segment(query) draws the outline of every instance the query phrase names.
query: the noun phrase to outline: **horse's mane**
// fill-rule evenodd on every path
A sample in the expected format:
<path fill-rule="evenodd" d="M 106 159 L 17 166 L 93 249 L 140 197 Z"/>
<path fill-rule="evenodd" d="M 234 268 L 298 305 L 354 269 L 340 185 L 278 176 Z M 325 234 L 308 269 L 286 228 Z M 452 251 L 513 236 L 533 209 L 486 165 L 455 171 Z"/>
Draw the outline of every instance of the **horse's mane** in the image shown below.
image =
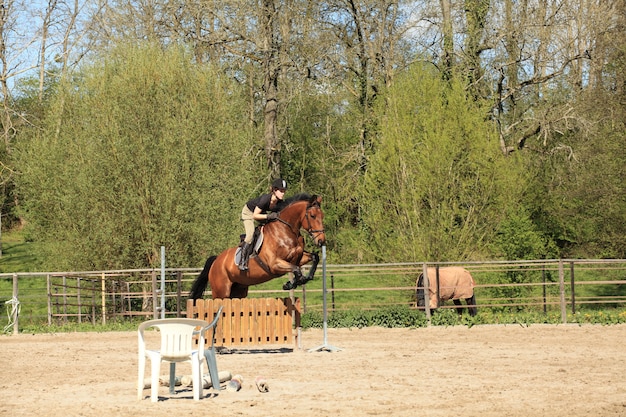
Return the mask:
<path fill-rule="evenodd" d="M 312 195 L 307 193 L 299 193 L 282 201 L 278 206 L 278 211 L 280 211 L 284 209 L 288 206 L 294 203 L 302 201 L 309 201 L 312 199 Z"/>

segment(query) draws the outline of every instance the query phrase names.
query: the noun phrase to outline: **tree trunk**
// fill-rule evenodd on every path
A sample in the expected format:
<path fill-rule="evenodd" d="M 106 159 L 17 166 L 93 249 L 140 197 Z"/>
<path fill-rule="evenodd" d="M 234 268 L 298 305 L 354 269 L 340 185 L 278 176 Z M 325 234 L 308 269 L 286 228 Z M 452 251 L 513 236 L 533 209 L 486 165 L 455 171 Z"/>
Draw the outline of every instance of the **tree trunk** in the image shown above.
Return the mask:
<path fill-rule="evenodd" d="M 482 77 L 482 69 L 480 59 L 480 55 L 482 51 L 482 37 L 490 4 L 490 0 L 465 0 L 465 13 L 467 25 L 467 31 L 465 43 L 465 57 L 464 68 L 467 78 L 467 83 L 470 91 L 476 98 L 481 96 L 479 83 Z"/>
<path fill-rule="evenodd" d="M 266 156 L 267 162 L 271 177 L 275 178 L 280 176 L 280 142 L 277 131 L 277 123 L 279 107 L 278 98 L 278 81 L 279 71 L 277 67 L 277 47 L 275 38 L 276 16 L 276 12 L 274 0 L 263 0 L 262 18 L 263 52 L 264 90 L 265 95 L 264 114 L 264 139 Z"/>
<path fill-rule="evenodd" d="M 450 80 L 452 75 L 454 47 L 453 30 L 451 12 L 451 0 L 441 0 L 442 15 L 443 25 L 442 29 L 443 35 L 443 49 L 442 66 L 444 79 Z"/>

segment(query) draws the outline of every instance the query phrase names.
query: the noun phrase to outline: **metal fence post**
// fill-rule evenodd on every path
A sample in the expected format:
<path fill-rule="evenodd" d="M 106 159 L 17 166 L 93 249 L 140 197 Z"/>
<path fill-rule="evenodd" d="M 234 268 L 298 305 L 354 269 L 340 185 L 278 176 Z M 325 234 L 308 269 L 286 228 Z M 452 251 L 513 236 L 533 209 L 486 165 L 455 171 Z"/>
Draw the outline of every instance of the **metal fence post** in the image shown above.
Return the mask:
<path fill-rule="evenodd" d="M 102 272 L 101 277 L 101 292 L 102 314 L 102 318 L 101 316 L 102 324 L 105 325 L 106 323 L 106 289 L 105 276 L 105 272 Z"/>
<path fill-rule="evenodd" d="M 574 266 L 574 262 L 570 262 L 570 272 L 571 292 L 572 312 L 574 314 L 576 313 L 575 298 L 575 281 Z"/>
<path fill-rule="evenodd" d="M 558 267 L 559 269 L 559 280 L 560 302 L 562 322 L 564 324 L 568 323 L 567 322 L 567 318 L 565 298 L 564 275 L 563 261 L 560 258 Z"/>
<path fill-rule="evenodd" d="M 12 301 L 14 302 L 13 310 L 14 316 L 13 330 L 13 334 L 19 334 L 19 308 L 18 293 L 19 289 L 18 284 L 18 275 L 14 273 L 13 276 L 13 297 Z"/>

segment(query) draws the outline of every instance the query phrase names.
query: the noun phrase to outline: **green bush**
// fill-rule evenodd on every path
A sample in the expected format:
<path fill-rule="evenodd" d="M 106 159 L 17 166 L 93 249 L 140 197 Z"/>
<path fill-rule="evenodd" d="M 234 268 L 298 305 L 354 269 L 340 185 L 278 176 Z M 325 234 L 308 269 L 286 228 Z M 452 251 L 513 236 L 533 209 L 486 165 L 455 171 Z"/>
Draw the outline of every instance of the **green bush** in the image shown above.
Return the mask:
<path fill-rule="evenodd" d="M 359 328 L 375 326 L 390 328 L 415 327 L 424 327 L 427 323 L 425 314 L 419 310 L 411 309 L 407 306 L 392 306 L 375 310 L 364 310 L 356 309 L 329 313 L 327 323 L 328 327 L 337 328 Z M 308 312 L 302 315 L 301 323 L 303 328 L 310 328 L 321 327 L 323 324 L 323 316 L 321 312 Z"/>
<path fill-rule="evenodd" d="M 329 328 L 360 328 L 377 326 L 387 328 L 414 328 L 425 327 L 429 324 L 424 312 L 404 306 L 393 306 L 374 310 L 353 310 L 329 312 L 327 324 Z M 557 311 L 544 313 L 539 311 L 521 312 L 481 310 L 474 318 L 465 312 L 460 317 L 454 309 L 439 309 L 431 315 L 431 326 L 449 326 L 462 325 L 470 327 L 483 324 L 516 324 L 526 326 L 533 324 L 553 324 L 557 325 L 562 323 L 561 313 Z M 569 313 L 567 317 L 567 323 L 611 325 L 626 323 L 626 309 L 602 310 L 601 311 L 587 310 L 575 314 Z M 323 316 L 321 311 L 303 313 L 301 322 L 302 328 L 321 328 L 323 324 Z"/>
<path fill-rule="evenodd" d="M 389 328 L 406 327 L 424 327 L 427 323 L 426 315 L 422 311 L 411 309 L 407 306 L 393 306 L 391 307 L 371 312 L 372 318 L 372 325 Z"/>

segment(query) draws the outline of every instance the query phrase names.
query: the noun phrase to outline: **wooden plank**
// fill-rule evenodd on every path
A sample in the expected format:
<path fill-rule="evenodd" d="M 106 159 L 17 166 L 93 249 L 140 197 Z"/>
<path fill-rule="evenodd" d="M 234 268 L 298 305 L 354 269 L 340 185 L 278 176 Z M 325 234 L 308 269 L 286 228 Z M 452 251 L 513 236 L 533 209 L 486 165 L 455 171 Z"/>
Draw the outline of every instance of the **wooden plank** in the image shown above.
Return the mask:
<path fill-rule="evenodd" d="M 271 335 L 273 331 L 271 320 L 272 308 L 271 304 L 271 300 L 266 298 L 261 301 L 263 307 L 264 313 L 262 320 L 263 320 L 263 327 L 264 331 L 263 336 L 263 344 L 270 344 L 272 343 L 270 334 Z"/>
<path fill-rule="evenodd" d="M 216 343 L 219 347 L 224 345 L 224 322 L 225 314 L 223 310 L 221 316 L 216 325 L 215 337 Z M 224 306 L 224 302 L 220 299 L 215 299 L 217 300 L 212 300 L 212 309 L 215 313 L 222 306 Z"/>
<path fill-rule="evenodd" d="M 275 343 L 282 343 L 284 338 L 284 301 L 277 299 L 273 302 L 275 303 L 274 307 L 275 315 L 276 313 L 277 325 L 276 338 Z"/>
<path fill-rule="evenodd" d="M 293 301 L 290 297 L 286 301 L 287 308 L 285 320 L 287 328 L 286 331 L 286 338 L 284 342 L 291 341 L 293 337 L 294 327 L 294 317 L 295 309 Z"/>
<path fill-rule="evenodd" d="M 265 331 L 265 327 L 263 319 L 264 311 L 266 311 L 264 299 L 258 299 L 255 303 L 255 309 L 254 311 L 255 315 L 254 320 L 256 329 L 255 334 L 255 339 L 257 344 L 261 345 L 265 343 L 264 339 Z"/>
<path fill-rule="evenodd" d="M 206 300 L 200 299 L 198 299 L 196 303 L 196 310 L 197 318 L 206 321 L 207 317 L 207 310 L 206 312 L 207 307 Z"/>
<path fill-rule="evenodd" d="M 250 344 L 249 339 L 249 316 L 248 318 L 249 310 L 247 307 L 249 304 L 247 299 L 240 299 L 240 312 L 241 334 L 241 341 L 242 345 L 246 345 Z"/>
<path fill-rule="evenodd" d="M 233 330 L 232 326 L 233 324 L 233 319 L 232 304 L 229 300 L 225 300 L 224 305 L 223 329 L 224 331 L 223 343 L 227 346 L 232 346 L 234 341 L 233 336 Z"/>
<path fill-rule="evenodd" d="M 290 340 L 290 338 L 292 331 L 292 324 L 290 307 L 291 303 L 291 298 L 285 298 L 282 300 L 281 315 L 281 326 L 282 324 L 281 341 L 285 343 Z"/>
<path fill-rule="evenodd" d="M 250 299 L 240 299 L 240 322 L 241 326 L 240 335 L 241 345 L 247 345 L 251 344 L 250 335 L 251 328 L 249 316 L 250 310 Z"/>
<path fill-rule="evenodd" d="M 289 298 L 284 298 L 282 301 L 282 316 L 281 320 L 283 328 L 282 335 L 281 339 L 284 344 L 291 339 L 292 330 L 291 309 L 290 311 L 291 299 Z"/>
<path fill-rule="evenodd" d="M 245 299 L 249 302 L 246 303 L 246 315 L 245 320 L 247 328 L 247 343 L 253 345 L 257 344 L 256 336 L 255 307 L 256 303 L 255 299 Z"/>
<path fill-rule="evenodd" d="M 231 303 L 232 317 L 231 319 L 232 323 L 232 331 L 233 339 L 232 341 L 234 345 L 241 345 L 243 341 L 242 337 L 241 318 L 241 299 L 231 299 Z"/>
<path fill-rule="evenodd" d="M 284 314 L 283 323 L 285 327 L 284 336 L 284 342 L 287 342 L 291 340 L 293 333 L 293 303 L 291 298 L 284 298 L 284 309 L 285 313 Z"/>
<path fill-rule="evenodd" d="M 271 318 L 273 330 L 270 334 L 272 338 L 271 343 L 274 344 L 279 343 L 280 339 L 281 326 L 280 319 L 281 319 L 280 314 L 280 310 L 276 304 L 277 299 L 272 299 L 274 300 L 270 300 L 271 308 Z"/>
<path fill-rule="evenodd" d="M 266 344 L 265 338 L 267 333 L 267 325 L 265 317 L 267 311 L 266 300 L 265 298 L 261 298 L 255 300 L 255 320 L 256 326 L 255 335 L 255 343 L 259 345 Z"/>
<path fill-rule="evenodd" d="M 277 299 L 277 309 L 279 317 L 280 325 L 280 334 L 279 343 L 285 343 L 288 339 L 289 334 L 290 336 L 292 323 L 289 319 L 289 316 L 287 308 L 287 304 L 286 300 L 290 300 L 287 297 L 282 299 Z"/>
<path fill-rule="evenodd" d="M 275 327 L 274 316 L 274 307 L 271 299 L 266 299 L 265 302 L 266 313 L 265 317 L 266 329 L 265 339 L 265 343 L 270 344 L 274 344 Z"/>
<path fill-rule="evenodd" d="M 187 299 L 186 304 L 186 317 L 189 318 L 194 318 L 194 311 L 195 313 L 194 302 L 196 300 L 191 299 Z"/>
<path fill-rule="evenodd" d="M 267 322 L 268 308 L 266 299 L 260 299 L 257 303 L 258 307 L 257 312 L 257 317 L 258 335 L 259 333 L 258 340 L 259 344 L 266 344 L 270 342 L 267 339 L 267 334 L 268 330 Z"/>
<path fill-rule="evenodd" d="M 250 344 L 256 345 L 260 343 L 259 338 L 258 314 L 258 310 L 259 304 L 257 299 L 250 299 L 249 308 L 250 315 L 249 317 L 250 339 Z"/>

